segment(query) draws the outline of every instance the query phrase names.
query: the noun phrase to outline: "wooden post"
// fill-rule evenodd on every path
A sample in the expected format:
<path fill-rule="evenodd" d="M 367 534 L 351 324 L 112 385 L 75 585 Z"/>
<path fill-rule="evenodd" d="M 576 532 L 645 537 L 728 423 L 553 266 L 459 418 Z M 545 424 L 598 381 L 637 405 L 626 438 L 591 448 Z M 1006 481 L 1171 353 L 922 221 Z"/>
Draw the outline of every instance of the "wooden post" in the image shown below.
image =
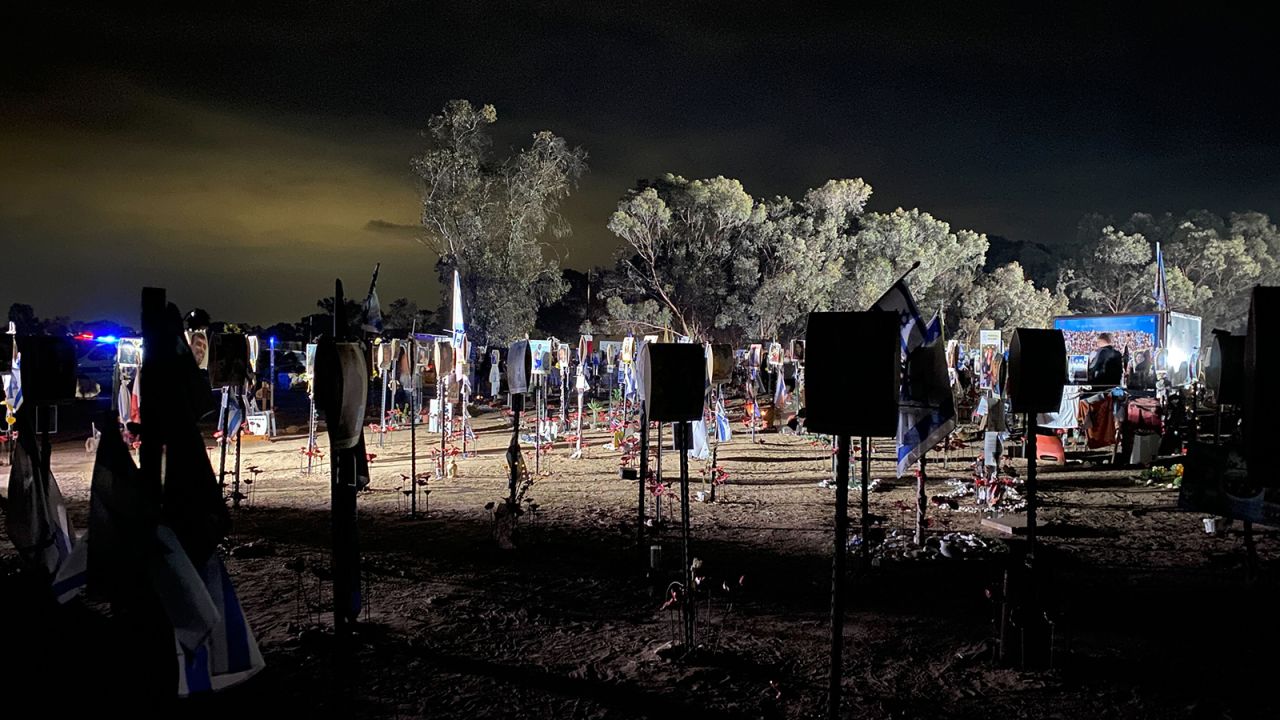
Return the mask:
<path fill-rule="evenodd" d="M 1036 476 L 1037 464 L 1037 455 L 1035 437 L 1035 414 L 1028 412 L 1026 416 L 1026 444 L 1027 476 L 1025 485 L 1027 514 L 1027 532 L 1028 548 L 1026 562 L 1029 569 L 1033 566 L 1037 540 L 1037 480 Z M 1107 402 L 1112 402 L 1108 396 Z"/>
<path fill-rule="evenodd" d="M 382 375 L 381 398 L 380 409 L 379 434 L 378 443 L 380 448 L 385 446 L 385 441 L 387 418 L 387 401 L 388 379 L 386 370 L 381 370 Z"/>
<path fill-rule="evenodd" d="M 927 475 L 925 453 L 922 453 L 919 463 L 916 486 L 917 501 L 916 516 L 916 525 L 914 537 L 915 544 L 922 547 L 925 541 L 927 502 L 925 486 Z"/>
<path fill-rule="evenodd" d="M 225 486 L 225 472 L 227 449 L 227 422 L 229 409 L 228 405 L 229 387 L 223 386 L 221 389 L 221 403 L 217 430 L 220 436 L 219 487 L 220 491 L 224 490 Z"/>
<path fill-rule="evenodd" d="M 410 448 L 410 462 L 411 466 L 410 481 L 411 492 L 410 497 L 410 517 L 417 517 L 417 483 L 416 460 L 416 421 L 418 412 L 417 403 L 417 392 L 418 380 L 416 368 L 417 352 L 416 329 L 416 318 L 410 338 L 409 355 L 410 382 L 409 391 Z"/>
<path fill-rule="evenodd" d="M 347 663 L 351 626 L 358 614 L 360 582 L 360 563 L 358 547 L 357 502 L 357 473 L 358 455 L 363 445 L 358 443 L 354 448 L 338 449 L 331 447 L 330 454 L 331 486 L 333 603 L 335 638 L 338 642 L 338 661 L 335 667 L 341 677 Z M 344 341 L 348 338 L 342 283 L 339 279 L 335 284 L 333 342 Z M 326 408 L 326 412 L 342 412 L 340 407 Z M 331 402 L 340 402 L 340 398 L 330 398 Z"/>
<path fill-rule="evenodd" d="M 649 438 L 647 414 L 642 407 L 639 414 L 640 419 L 639 463 L 638 468 L 639 481 L 638 520 L 638 539 L 642 544 L 644 536 L 645 504 L 645 496 L 648 468 L 648 442 Z M 655 514 L 655 529 L 657 524 L 657 519 Z"/>
<path fill-rule="evenodd" d="M 525 398 L 523 393 L 509 393 L 509 404 L 513 412 L 513 420 L 512 437 L 509 449 L 514 450 L 515 457 L 509 459 L 509 487 L 508 504 L 512 509 L 515 505 L 518 485 L 520 481 L 518 463 L 514 461 L 519 457 L 520 450 L 519 443 L 519 436 L 521 421 Z"/>
<path fill-rule="evenodd" d="M 240 420 L 235 431 L 235 461 L 232 500 L 233 499 L 232 507 L 236 509 L 240 508 L 241 492 L 241 438 L 243 428 L 247 419 L 247 404 L 246 399 L 242 393 L 238 401 L 241 407 Z"/>
<path fill-rule="evenodd" d="M 869 555 L 869 546 L 868 537 L 870 529 L 869 508 L 870 453 L 870 439 L 864 435 L 861 439 L 861 525 L 862 541 L 860 545 L 860 555 L 865 569 Z"/>
<path fill-rule="evenodd" d="M 541 442 L 541 432 L 543 428 L 543 407 L 544 395 L 541 382 L 537 382 L 534 387 L 535 403 L 535 427 L 534 438 L 535 460 L 535 476 L 540 474 Z M 540 376 L 535 376 L 536 382 Z"/>

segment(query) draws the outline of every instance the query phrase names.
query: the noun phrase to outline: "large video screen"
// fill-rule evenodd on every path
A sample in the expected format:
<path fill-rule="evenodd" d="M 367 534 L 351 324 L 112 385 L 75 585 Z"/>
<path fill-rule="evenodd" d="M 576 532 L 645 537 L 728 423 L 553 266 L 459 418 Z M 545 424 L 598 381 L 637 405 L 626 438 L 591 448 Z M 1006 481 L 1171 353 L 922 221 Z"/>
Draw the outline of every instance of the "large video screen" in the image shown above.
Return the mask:
<path fill-rule="evenodd" d="M 1068 355 L 1088 355 L 1096 349 L 1097 337 L 1102 333 L 1110 333 L 1112 344 L 1118 351 L 1132 353 L 1154 349 L 1158 343 L 1159 315 L 1155 313 L 1099 316 L 1067 316 L 1054 318 L 1053 327 L 1063 331 Z"/>
<path fill-rule="evenodd" d="M 1169 313 L 1164 359 L 1168 382 L 1175 387 L 1186 386 L 1196 379 L 1199 363 L 1202 324 L 1200 317 L 1178 313 Z"/>

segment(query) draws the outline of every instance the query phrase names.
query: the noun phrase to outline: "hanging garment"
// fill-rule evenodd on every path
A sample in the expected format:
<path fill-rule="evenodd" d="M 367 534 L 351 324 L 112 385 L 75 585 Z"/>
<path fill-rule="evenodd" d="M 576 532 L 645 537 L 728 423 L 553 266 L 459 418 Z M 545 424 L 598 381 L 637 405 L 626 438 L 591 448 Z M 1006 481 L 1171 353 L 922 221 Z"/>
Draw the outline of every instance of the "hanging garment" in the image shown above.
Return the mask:
<path fill-rule="evenodd" d="M 1079 400 L 1079 412 L 1083 422 L 1088 448 L 1093 449 L 1108 447 L 1114 445 L 1116 440 L 1116 425 L 1112 399 L 1109 394 L 1103 394 Z"/>
<path fill-rule="evenodd" d="M 1054 429 L 1073 429 L 1078 427 L 1077 409 L 1081 387 L 1073 385 L 1064 385 L 1059 410 L 1051 413 L 1039 413 L 1037 420 L 1037 426 Z"/>
<path fill-rule="evenodd" d="M 41 569 L 52 579 L 71 552 L 74 535 L 59 488 L 49 468 L 45 452 L 38 441 L 35 429 L 35 406 L 25 406 L 17 413 L 17 434 L 8 484 L 8 501 L 5 513 L 8 534 L 19 554 L 28 565 Z"/>
<path fill-rule="evenodd" d="M 117 414 L 120 423 L 124 423 L 131 422 L 133 402 L 132 399 L 132 391 L 130 383 L 121 383 L 118 389 L 116 409 Z"/>
<path fill-rule="evenodd" d="M 1160 415 L 1159 402 L 1153 398 L 1132 398 L 1125 404 L 1125 421 L 1135 431 L 1139 433 L 1153 433 L 1159 436 L 1163 431 L 1163 422 Z"/>
<path fill-rule="evenodd" d="M 490 395 L 496 397 L 500 394 L 501 375 L 499 362 L 492 362 L 490 369 L 489 375 Z"/>
<path fill-rule="evenodd" d="M 690 452 L 690 457 L 700 460 L 705 460 L 710 458 L 710 449 L 707 441 L 708 435 L 707 425 L 704 419 L 700 419 L 691 423 L 692 441 L 692 446 Z"/>

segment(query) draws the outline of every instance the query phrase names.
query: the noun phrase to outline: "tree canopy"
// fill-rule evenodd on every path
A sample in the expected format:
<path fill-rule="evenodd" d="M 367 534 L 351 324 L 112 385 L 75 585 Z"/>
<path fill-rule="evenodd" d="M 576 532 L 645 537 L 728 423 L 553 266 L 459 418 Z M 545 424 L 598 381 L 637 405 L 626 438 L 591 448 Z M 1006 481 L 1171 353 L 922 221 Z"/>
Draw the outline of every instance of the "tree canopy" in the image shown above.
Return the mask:
<path fill-rule="evenodd" d="M 533 327 L 538 309 L 560 297 L 565 291 L 558 260 L 548 249 L 547 237 L 566 237 L 571 229 L 558 210 L 586 169 L 586 152 L 548 131 L 535 132 L 529 145 L 505 157 L 495 157 L 490 127 L 498 120 L 493 105 L 476 106 L 465 100 L 453 100 L 437 115 L 431 117 L 423 134 L 428 148 L 410 163 L 422 186 L 422 224 L 427 242 L 438 255 L 437 267 L 446 296 L 452 287 L 452 271 L 459 270 L 471 336 L 479 343 L 503 343 L 523 335 Z"/>

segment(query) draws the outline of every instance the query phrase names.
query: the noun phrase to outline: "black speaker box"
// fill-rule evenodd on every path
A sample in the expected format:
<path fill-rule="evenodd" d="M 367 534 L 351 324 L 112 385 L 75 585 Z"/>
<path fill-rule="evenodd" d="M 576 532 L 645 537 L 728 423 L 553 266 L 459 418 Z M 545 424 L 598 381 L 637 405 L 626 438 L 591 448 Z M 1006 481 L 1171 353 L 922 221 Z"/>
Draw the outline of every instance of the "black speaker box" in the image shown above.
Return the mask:
<path fill-rule="evenodd" d="M 17 336 L 18 350 L 21 356 L 21 371 L 22 393 L 25 402 L 36 406 L 51 405 L 74 398 L 76 387 L 76 354 L 73 340 L 69 337 L 39 336 Z"/>
<path fill-rule="evenodd" d="M 217 333 L 209 336 L 209 371 L 210 385 L 214 388 L 243 385 L 247 380 L 248 350 L 247 338 L 244 334 L 230 333 Z"/>
<path fill-rule="evenodd" d="M 699 344 L 645 343 L 643 351 L 648 354 L 649 374 L 645 381 L 646 404 L 645 409 L 649 420 L 661 422 L 695 421 L 702 418 L 705 392 L 705 349 Z"/>
<path fill-rule="evenodd" d="M 508 392 L 514 394 L 520 394 L 528 391 L 531 374 L 532 358 L 528 340 L 519 340 L 512 343 L 509 348 L 507 360 L 507 374 Z"/>
<path fill-rule="evenodd" d="M 708 376 L 712 385 L 721 385 L 731 381 L 734 362 L 733 347 L 728 344 L 710 344 L 708 352 Z"/>
<path fill-rule="evenodd" d="M 1019 328 L 1014 331 L 1009 351 L 1006 393 L 1011 403 L 1011 411 L 1016 414 L 1054 412 L 1060 410 L 1063 388 L 1067 380 L 1067 357 L 1064 336 L 1060 330 Z"/>
<path fill-rule="evenodd" d="M 810 312 L 805 342 L 806 428 L 813 432 L 824 434 L 877 437 L 891 437 L 897 433 L 901 370 L 901 340 L 899 315 L 893 312 L 872 311 L 868 312 Z"/>
<path fill-rule="evenodd" d="M 1280 404 L 1280 378 L 1277 374 L 1277 367 L 1280 363 L 1280 287 L 1260 287 L 1253 288 L 1244 345 L 1243 370 L 1244 390 L 1242 394 L 1242 429 L 1250 482 L 1263 487 L 1275 487 L 1280 484 L 1280 474 L 1275 473 L 1269 454 L 1272 437 L 1270 431 L 1271 415 Z"/>
<path fill-rule="evenodd" d="M 1210 388 L 1214 390 L 1218 404 L 1238 405 L 1242 402 L 1244 394 L 1244 368 L 1245 336 L 1215 331 L 1214 345 L 1209 364 L 1206 370 L 1206 379 Z"/>

